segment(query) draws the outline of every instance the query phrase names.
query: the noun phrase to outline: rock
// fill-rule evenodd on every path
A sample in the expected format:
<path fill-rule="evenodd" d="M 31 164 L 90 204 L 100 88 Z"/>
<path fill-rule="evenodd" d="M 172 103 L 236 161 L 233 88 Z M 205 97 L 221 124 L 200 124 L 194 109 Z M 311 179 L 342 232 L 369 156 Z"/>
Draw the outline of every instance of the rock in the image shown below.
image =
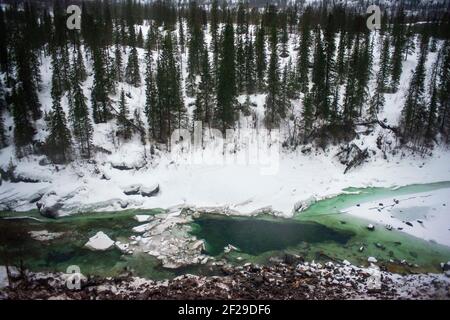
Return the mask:
<path fill-rule="evenodd" d="M 393 229 L 392 225 L 387 225 L 385 226 L 387 230 L 391 231 Z"/>
<path fill-rule="evenodd" d="M 368 257 L 367 261 L 370 263 L 377 263 L 377 259 L 374 257 Z"/>
<path fill-rule="evenodd" d="M 413 227 L 413 224 L 410 222 L 408 221 L 404 223 L 407 225 Z"/>
<path fill-rule="evenodd" d="M 364 246 L 362 246 L 359 248 L 359 252 L 363 252 L 364 250 Z"/>
<path fill-rule="evenodd" d="M 134 218 L 136 220 L 139 222 L 145 222 L 150 220 L 151 219 L 151 215 L 135 215 Z"/>
<path fill-rule="evenodd" d="M 116 248 L 120 250 L 120 251 L 124 253 L 128 253 L 129 249 L 129 244 L 125 243 L 121 243 L 120 241 L 116 241 L 114 244 Z"/>
<path fill-rule="evenodd" d="M 423 224 L 423 221 L 421 220 L 417 220 L 418 223 Z"/>
<path fill-rule="evenodd" d="M 385 249 L 385 245 L 384 247 L 381 243 L 375 243 L 375 246 L 380 249 L 383 250 Z"/>
<path fill-rule="evenodd" d="M 284 257 L 284 263 L 288 264 L 289 265 L 296 265 L 300 263 L 304 262 L 304 258 L 300 256 L 295 254 L 291 254 L 287 253 Z"/>
<path fill-rule="evenodd" d="M 40 192 L 39 192 L 32 194 L 29 200 L 29 203 L 34 203 L 41 200 L 44 195 L 44 193 Z"/>
<path fill-rule="evenodd" d="M 450 261 L 446 262 L 448 263 L 441 263 L 441 267 L 443 271 L 450 271 Z"/>
<path fill-rule="evenodd" d="M 199 240 L 197 241 L 193 244 L 191 248 L 193 249 L 191 250 L 196 250 L 200 248 L 202 249 L 200 250 L 204 250 L 205 249 L 204 240 Z"/>
<path fill-rule="evenodd" d="M 53 239 L 61 237 L 64 233 L 62 232 L 55 232 L 53 233 L 46 230 L 40 230 L 38 231 L 30 231 L 29 233 L 31 237 L 32 238 L 39 241 L 46 241 L 53 240 Z"/>
<path fill-rule="evenodd" d="M 47 206 L 45 203 L 37 202 L 36 205 L 38 209 L 40 214 L 44 217 L 55 219 L 59 217 L 60 213 L 60 209 L 62 208 L 63 204 L 59 202 L 56 202 L 55 204 Z"/>
<path fill-rule="evenodd" d="M 140 190 L 141 196 L 146 197 L 150 197 L 154 196 L 160 192 L 159 184 L 155 184 L 155 185 L 148 187 L 141 187 Z"/>
<path fill-rule="evenodd" d="M 224 252 L 227 253 L 231 252 L 232 251 L 236 251 L 240 250 L 236 247 L 230 244 L 228 244 L 228 245 L 224 247 Z"/>
<path fill-rule="evenodd" d="M 360 165 L 369 157 L 369 153 L 367 149 L 361 150 L 356 144 L 352 143 L 342 148 L 342 150 L 336 154 L 341 164 L 346 165 L 346 168 L 343 174 L 347 173 L 351 169 L 356 167 Z"/>
<path fill-rule="evenodd" d="M 345 259 L 342 263 L 347 266 L 351 265 L 352 264 L 348 261 L 346 260 Z"/>
<path fill-rule="evenodd" d="M 133 185 L 131 185 L 123 189 L 123 193 L 126 195 L 138 195 L 140 192 L 141 185 L 137 184 Z"/>
<path fill-rule="evenodd" d="M 4 266 L 0 266 L 0 289 L 1 289 L 5 288 L 9 286 L 9 281 L 6 267 Z"/>
<path fill-rule="evenodd" d="M 369 224 L 367 227 L 368 230 L 373 231 L 375 228 L 376 227 L 372 224 Z"/>
<path fill-rule="evenodd" d="M 98 250 L 103 251 L 108 249 L 114 245 L 114 241 L 109 238 L 106 234 L 101 231 L 99 231 L 95 236 L 91 237 L 87 243 L 84 246 L 92 250 Z"/>

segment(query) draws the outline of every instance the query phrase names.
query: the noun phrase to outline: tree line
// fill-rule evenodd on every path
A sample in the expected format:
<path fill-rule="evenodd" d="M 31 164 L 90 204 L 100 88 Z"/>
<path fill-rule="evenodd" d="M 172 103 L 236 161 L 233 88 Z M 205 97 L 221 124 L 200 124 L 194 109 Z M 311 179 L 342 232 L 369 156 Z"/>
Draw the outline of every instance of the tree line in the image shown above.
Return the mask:
<path fill-rule="evenodd" d="M 386 95 L 398 92 L 404 71 L 403 62 L 411 55 L 417 55 L 417 64 L 410 78 L 399 125 L 394 130 L 402 143 L 431 147 L 438 140 L 450 143 L 450 56 L 449 13 L 445 11 L 409 16 L 403 6 L 383 12 L 381 28 L 371 32 L 366 26 L 367 14 L 352 7 L 320 5 L 312 6 L 294 4 L 282 7 L 266 5 L 262 11 L 243 2 L 229 9 L 224 2 L 213 0 L 208 7 L 192 1 L 184 7 L 170 1 L 157 1 L 149 3 L 128 0 L 82 2 L 81 31 L 66 29 L 66 9 L 59 0 L 49 7 L 37 6 L 32 2 L 15 3 L 0 10 L 0 147 L 8 145 L 4 116 L 9 112 L 14 120 L 13 140 L 18 158 L 33 153 L 45 153 L 54 163 L 65 163 L 77 157 L 89 159 L 95 152 L 92 140 L 95 124 L 117 121 L 117 136 L 125 142 L 137 133 L 143 145 L 149 141 L 168 144 L 173 129 L 192 127 L 192 121 L 202 121 L 206 126 L 225 130 L 235 127 L 240 117 L 252 114 L 252 95 L 265 94 L 263 126 L 271 130 L 293 121 L 295 127 L 286 144 L 294 146 L 315 141 L 325 145 L 331 141 L 351 139 L 357 125 L 379 125 L 384 120 L 376 118 L 386 103 Z M 44 114 L 39 94 L 42 90 L 41 63 L 46 57 L 51 59 L 51 111 Z M 131 116 L 128 106 L 129 94 L 118 90 L 123 82 L 135 87 L 145 89 L 145 105 L 138 107 Z M 43 119 L 49 133 L 43 143 L 36 140 L 37 126 Z M 193 112 L 192 119 L 187 115 L 186 96 L 192 101 Z M 427 80 L 427 63 L 431 54 L 436 56 Z M 301 115 L 294 114 L 294 104 L 301 104 Z M 86 81 L 92 75 L 92 86 L 86 87 Z M 68 103 L 68 115 L 62 107 L 63 103 Z M 376 85 L 369 91 L 371 81 Z"/>

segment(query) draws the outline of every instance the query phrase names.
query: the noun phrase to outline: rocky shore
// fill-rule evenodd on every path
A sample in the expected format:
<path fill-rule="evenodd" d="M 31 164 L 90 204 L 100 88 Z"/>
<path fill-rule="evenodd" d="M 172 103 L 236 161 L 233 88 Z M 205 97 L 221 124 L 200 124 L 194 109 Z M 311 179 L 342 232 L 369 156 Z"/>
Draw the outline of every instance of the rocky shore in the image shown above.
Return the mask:
<path fill-rule="evenodd" d="M 290 264 L 282 263 L 272 266 L 261 266 L 250 264 L 235 267 L 225 266 L 221 268 L 221 276 L 198 276 L 186 274 L 170 280 L 155 281 L 134 277 L 130 274 L 124 274 L 115 278 L 85 277 L 81 275 L 70 275 L 59 273 L 22 273 L 12 272 L 7 286 L 0 290 L 0 299 L 80 299 L 84 300 L 109 299 L 136 299 L 140 300 L 155 299 L 316 299 L 450 299 L 450 278 L 445 274 L 418 274 L 402 275 L 381 271 L 374 263 L 368 268 L 359 268 L 345 261 L 342 265 L 330 262 L 324 264 L 303 262 Z M 79 288 L 68 285 L 68 280 L 81 279 Z"/>

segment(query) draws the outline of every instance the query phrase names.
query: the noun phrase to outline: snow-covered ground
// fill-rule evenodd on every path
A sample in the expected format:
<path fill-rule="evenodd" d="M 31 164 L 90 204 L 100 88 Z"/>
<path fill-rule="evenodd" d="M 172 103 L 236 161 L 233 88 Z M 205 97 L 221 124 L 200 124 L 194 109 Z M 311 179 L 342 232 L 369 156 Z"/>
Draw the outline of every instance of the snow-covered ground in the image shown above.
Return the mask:
<path fill-rule="evenodd" d="M 381 225 L 389 228 L 389 226 L 420 238 L 428 240 L 432 240 L 445 245 L 450 246 L 450 212 L 449 208 L 450 204 L 450 188 L 446 188 L 429 192 L 425 192 L 395 197 L 390 197 L 364 203 L 343 210 L 350 214 L 369 220 L 375 221 Z"/>

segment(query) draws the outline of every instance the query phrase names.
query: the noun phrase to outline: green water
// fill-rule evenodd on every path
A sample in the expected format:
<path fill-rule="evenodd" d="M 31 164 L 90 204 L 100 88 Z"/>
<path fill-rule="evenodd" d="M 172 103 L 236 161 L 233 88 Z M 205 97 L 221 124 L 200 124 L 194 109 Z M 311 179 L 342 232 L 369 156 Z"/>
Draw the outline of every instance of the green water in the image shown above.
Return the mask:
<path fill-rule="evenodd" d="M 202 215 L 191 224 L 191 234 L 206 240 L 206 253 L 218 259 L 225 259 L 232 263 L 244 263 L 248 261 L 258 263 L 269 263 L 271 257 L 282 257 L 287 253 L 302 255 L 306 260 L 327 261 L 332 260 L 341 261 L 345 259 L 358 265 L 367 265 L 367 256 L 374 256 L 391 271 L 402 272 L 439 272 L 439 262 L 450 260 L 450 247 L 418 239 L 396 230 L 388 231 L 381 225 L 373 231 L 366 230 L 367 221 L 342 213 L 343 209 L 356 204 L 388 197 L 424 192 L 450 187 L 450 181 L 425 185 L 415 185 L 393 189 L 387 188 L 346 189 L 344 194 L 317 202 L 303 212 L 297 214 L 291 219 L 285 219 L 268 216 L 248 217 L 226 216 L 214 214 Z M 26 216 L 38 219 L 0 219 L 0 264 L 21 265 L 35 271 L 65 271 L 69 265 L 78 265 L 84 274 L 93 274 L 105 276 L 115 276 L 126 270 L 132 271 L 135 275 L 156 279 L 170 278 L 184 273 L 215 274 L 216 270 L 209 266 L 188 266 L 175 270 L 164 269 L 155 258 L 147 254 L 124 255 L 115 248 L 104 252 L 92 251 L 83 247 L 89 238 L 99 231 L 103 231 L 114 240 L 125 240 L 133 234 L 132 228 L 140 224 L 133 217 L 137 214 L 155 214 L 164 211 L 160 209 L 153 210 L 129 210 L 118 212 L 77 214 L 53 220 L 41 217 L 35 210 L 26 213 L 8 212 L 0 212 L 0 218 Z M 63 237 L 45 242 L 32 239 L 28 232 L 33 230 L 46 230 L 50 232 L 64 232 Z M 229 244 L 239 247 L 239 251 L 235 251 L 225 254 L 222 249 Z M 412 268 L 398 263 L 402 259 L 419 266 Z M 396 263 L 389 263 L 390 259 L 395 259 Z M 365 250 L 359 252 L 361 245 Z M 382 244 L 381 248 L 375 244 Z"/>
<path fill-rule="evenodd" d="M 343 231 L 338 232 L 330 228 L 314 222 L 302 222 L 290 219 L 265 219 L 250 217 L 229 217 L 217 215 L 207 215 L 195 220 L 196 227 L 193 230 L 192 234 L 199 238 L 206 240 L 206 250 L 208 254 L 215 256 L 220 255 L 226 245 L 230 244 L 240 249 L 241 252 L 252 255 L 259 255 L 268 251 L 281 250 L 303 243 L 333 242 L 343 245 L 352 237 L 351 233 Z"/>

